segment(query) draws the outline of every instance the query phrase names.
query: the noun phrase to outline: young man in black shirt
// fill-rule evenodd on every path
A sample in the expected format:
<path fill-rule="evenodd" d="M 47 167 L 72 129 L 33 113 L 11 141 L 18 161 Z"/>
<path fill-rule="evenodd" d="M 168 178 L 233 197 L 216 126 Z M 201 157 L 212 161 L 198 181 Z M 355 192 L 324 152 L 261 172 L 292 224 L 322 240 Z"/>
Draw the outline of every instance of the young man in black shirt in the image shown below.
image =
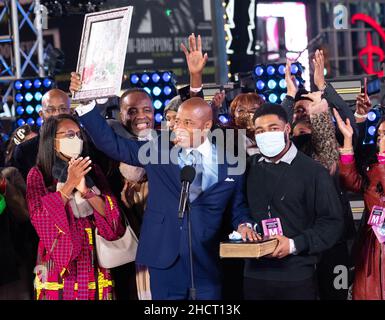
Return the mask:
<path fill-rule="evenodd" d="M 319 164 L 296 149 L 293 143 L 289 140 L 290 128 L 285 110 L 279 105 L 266 103 L 257 110 L 253 119 L 255 126 L 256 141 L 261 153 L 250 158 L 247 176 L 247 193 L 250 209 L 260 231 L 267 235 L 272 235 L 278 238 L 279 243 L 272 255 L 258 260 L 246 260 L 244 279 L 244 291 L 246 299 L 270 299 L 278 300 L 301 299 L 317 299 L 317 290 L 314 277 L 316 272 L 315 268 L 318 258 L 321 253 L 334 245 L 340 237 L 343 229 L 343 219 L 341 205 L 332 180 L 326 169 Z"/>

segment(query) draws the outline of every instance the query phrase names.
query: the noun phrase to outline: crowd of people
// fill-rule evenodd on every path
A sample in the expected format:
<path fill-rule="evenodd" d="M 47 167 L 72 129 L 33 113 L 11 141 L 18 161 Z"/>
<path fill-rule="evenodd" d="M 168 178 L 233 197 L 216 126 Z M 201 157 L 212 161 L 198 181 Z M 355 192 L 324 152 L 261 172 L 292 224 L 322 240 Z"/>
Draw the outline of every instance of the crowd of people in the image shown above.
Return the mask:
<path fill-rule="evenodd" d="M 267 103 L 255 92 L 239 93 L 229 106 L 230 121 L 225 125 L 218 121 L 218 111 L 225 99 L 225 92 L 218 92 L 209 104 L 203 99 L 202 76 L 208 57 L 202 51 L 201 38 L 191 34 L 187 47 L 182 45 L 190 77 L 189 97 L 175 96 L 164 109 L 165 127 L 155 128 L 153 98 L 141 88 L 127 89 L 118 100 L 120 112 L 116 119 L 105 119 L 100 101 L 83 101 L 72 110 L 70 95 L 58 89 L 52 89 L 43 96 L 41 115 L 44 123 L 37 133 L 27 125 L 17 128 L 8 140 L 0 173 L 0 257 L 0 299 L 75 300 L 224 299 L 273 300 L 309 300 L 384 299 L 382 225 L 370 225 L 370 216 L 384 209 L 385 165 L 385 119 L 379 120 L 372 150 L 363 146 L 366 119 L 372 105 L 366 93 L 357 97 L 355 113 L 324 78 L 323 51 L 317 50 L 313 57 L 315 91 L 311 92 L 297 86 L 290 72 L 291 61 L 287 61 L 285 75 L 287 94 L 282 104 Z M 235 230 L 242 241 L 256 241 L 261 239 L 273 221 L 278 244 L 273 253 L 259 259 L 219 259 L 219 245 Z M 95 244 L 97 235 L 110 242 L 124 237 L 127 221 L 139 240 L 135 261 L 109 269 L 100 265 Z M 195 290 L 191 291 L 191 280 L 188 217 L 178 218 L 179 197 L 181 189 L 180 172 L 185 165 L 193 165 L 196 174 L 190 188 L 189 209 Z M 365 210 L 359 229 L 355 227 L 347 191 L 363 194 Z M 69 94 L 80 91 L 82 83 L 81 76 L 72 72 Z M 336 286 L 336 266 L 348 270 L 342 286 Z M 233 151 L 244 170 L 232 171 L 239 164 L 232 161 L 228 150 Z M 226 132 L 224 140 L 213 132 Z M 152 153 L 150 162 L 145 156 Z"/>

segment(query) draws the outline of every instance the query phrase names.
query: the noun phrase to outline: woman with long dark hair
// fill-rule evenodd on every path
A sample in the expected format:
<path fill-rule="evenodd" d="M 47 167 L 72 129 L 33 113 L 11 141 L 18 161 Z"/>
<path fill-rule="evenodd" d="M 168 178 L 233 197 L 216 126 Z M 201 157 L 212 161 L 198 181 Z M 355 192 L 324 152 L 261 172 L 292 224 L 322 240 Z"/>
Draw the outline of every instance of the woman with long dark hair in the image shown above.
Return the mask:
<path fill-rule="evenodd" d="M 378 124 L 375 133 L 375 140 L 377 148 L 377 153 L 375 156 L 367 155 L 362 161 L 361 165 L 358 165 L 357 156 L 354 154 L 352 141 L 353 133 L 353 129 L 348 118 L 345 123 L 335 110 L 335 116 L 339 128 L 344 137 L 344 144 L 340 151 L 340 177 L 343 185 L 350 191 L 363 193 L 365 205 L 365 225 L 362 226 L 357 243 L 355 262 L 355 274 L 353 288 L 353 300 L 385 300 L 385 284 L 384 280 L 385 268 L 385 256 L 384 252 L 385 230 L 383 226 L 374 226 L 370 224 L 370 218 L 372 210 L 376 207 L 385 208 L 385 118 L 383 117 Z"/>
<path fill-rule="evenodd" d="M 98 266 L 94 243 L 95 229 L 97 228 L 98 234 L 107 240 L 115 240 L 125 232 L 120 220 L 118 207 L 114 198 L 110 192 L 105 178 L 100 169 L 91 163 L 90 159 L 86 155 L 86 142 L 80 127 L 77 122 L 72 116 L 63 114 L 55 117 L 48 118 L 41 130 L 40 141 L 36 167 L 32 168 L 28 175 L 27 182 L 27 201 L 32 223 L 40 239 L 38 253 L 35 282 L 36 299 L 62 300 L 107 300 L 113 298 L 112 283 L 110 271 Z"/>

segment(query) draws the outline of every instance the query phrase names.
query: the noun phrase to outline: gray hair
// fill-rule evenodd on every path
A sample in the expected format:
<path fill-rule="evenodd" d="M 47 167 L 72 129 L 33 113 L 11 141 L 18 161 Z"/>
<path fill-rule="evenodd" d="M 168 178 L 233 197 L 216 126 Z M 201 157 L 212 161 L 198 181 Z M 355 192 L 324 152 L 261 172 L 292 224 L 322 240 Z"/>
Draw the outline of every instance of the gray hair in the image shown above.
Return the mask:
<path fill-rule="evenodd" d="M 182 103 L 182 99 L 181 99 L 180 95 L 176 95 L 178 96 L 173 97 L 166 106 L 164 110 L 164 116 L 165 118 L 168 111 L 173 111 L 177 112 L 179 108 Z"/>

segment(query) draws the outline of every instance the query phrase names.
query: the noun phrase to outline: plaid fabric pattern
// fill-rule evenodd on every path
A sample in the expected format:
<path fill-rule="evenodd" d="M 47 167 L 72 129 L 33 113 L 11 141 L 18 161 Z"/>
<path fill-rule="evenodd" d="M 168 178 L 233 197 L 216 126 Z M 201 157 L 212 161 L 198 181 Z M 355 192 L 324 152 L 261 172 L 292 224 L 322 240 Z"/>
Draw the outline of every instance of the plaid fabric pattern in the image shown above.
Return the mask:
<path fill-rule="evenodd" d="M 48 273 L 47 275 L 37 274 L 35 284 L 39 283 L 37 294 L 37 299 L 62 299 L 67 300 L 108 299 L 112 297 L 112 285 L 110 271 L 98 267 L 94 246 L 93 234 L 96 226 L 100 235 L 108 240 L 118 239 L 124 232 L 124 227 L 120 220 L 118 207 L 105 182 L 106 181 L 100 170 L 95 167 L 95 174 L 97 178 L 96 185 L 101 191 L 105 200 L 105 218 L 95 211 L 93 215 L 76 220 L 69 205 L 64 206 L 59 192 L 49 192 L 44 184 L 44 179 L 39 169 L 35 167 L 29 173 L 27 180 L 27 201 L 32 223 L 35 228 L 40 239 L 37 264 L 45 267 Z"/>

